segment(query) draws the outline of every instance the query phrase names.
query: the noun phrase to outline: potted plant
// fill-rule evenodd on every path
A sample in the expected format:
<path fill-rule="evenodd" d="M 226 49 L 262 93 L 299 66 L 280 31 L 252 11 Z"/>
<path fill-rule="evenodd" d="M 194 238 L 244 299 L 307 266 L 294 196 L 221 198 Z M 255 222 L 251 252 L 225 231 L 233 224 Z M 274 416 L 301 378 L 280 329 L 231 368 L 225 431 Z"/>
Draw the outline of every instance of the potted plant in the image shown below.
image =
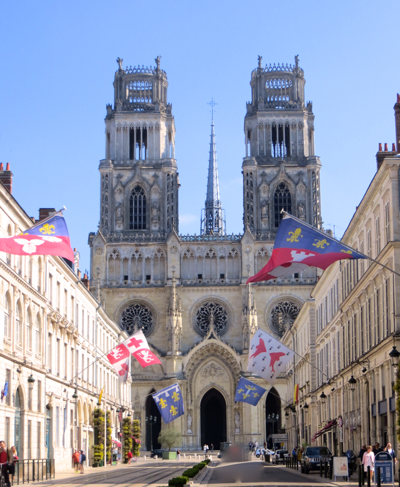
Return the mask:
<path fill-rule="evenodd" d="M 94 439 L 94 446 L 93 444 L 94 452 L 94 460 L 93 467 L 103 466 L 104 456 L 104 424 L 105 418 L 104 411 L 97 407 L 93 412 Z"/>
<path fill-rule="evenodd" d="M 133 450 L 132 449 L 132 425 L 131 421 L 129 417 L 125 417 L 122 422 L 123 442 L 123 462 L 126 463 L 128 462 L 128 452 Z"/>
<path fill-rule="evenodd" d="M 182 436 L 180 432 L 175 428 L 169 428 L 160 432 L 158 439 L 158 442 L 164 447 L 168 448 L 168 451 L 162 453 L 162 459 L 176 459 L 176 452 L 171 452 L 170 449 L 174 446 L 181 445 L 182 441 Z"/>

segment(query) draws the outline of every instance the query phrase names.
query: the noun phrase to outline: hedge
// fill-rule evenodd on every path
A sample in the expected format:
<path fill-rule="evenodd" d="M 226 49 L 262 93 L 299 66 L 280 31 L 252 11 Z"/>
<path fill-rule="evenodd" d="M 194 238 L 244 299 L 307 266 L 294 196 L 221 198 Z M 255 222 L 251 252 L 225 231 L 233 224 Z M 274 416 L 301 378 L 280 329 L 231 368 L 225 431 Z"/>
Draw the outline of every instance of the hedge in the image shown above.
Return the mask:
<path fill-rule="evenodd" d="M 189 477 L 185 476 L 180 476 L 178 477 L 177 477 L 170 479 L 168 485 L 171 487 L 182 487 L 189 481 Z"/>

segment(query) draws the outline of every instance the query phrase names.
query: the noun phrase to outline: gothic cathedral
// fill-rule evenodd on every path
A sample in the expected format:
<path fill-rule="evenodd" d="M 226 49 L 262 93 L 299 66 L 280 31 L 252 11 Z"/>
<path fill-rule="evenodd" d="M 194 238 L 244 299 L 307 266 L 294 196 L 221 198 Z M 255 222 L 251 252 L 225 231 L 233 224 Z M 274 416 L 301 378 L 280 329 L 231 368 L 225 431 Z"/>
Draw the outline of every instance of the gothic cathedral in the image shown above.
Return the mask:
<path fill-rule="evenodd" d="M 175 128 L 172 106 L 168 101 L 168 84 L 166 72 L 161 69 L 159 56 L 155 68 L 123 67 L 121 58 L 114 79 L 114 105 L 108 105 L 105 120 L 105 158 L 100 161 L 101 206 L 98 232 L 89 235 L 91 254 L 91 290 L 114 320 L 130 334 L 142 327 L 154 352 L 160 357 L 163 364 L 142 369 L 136 361 L 132 363 L 132 404 L 137 418 L 141 420 L 145 449 L 155 448 L 162 421 L 150 393 L 179 381 L 185 404 L 185 414 L 172 424 L 182 432 L 184 448 L 197 449 L 206 442 L 218 448 L 221 441 L 265 441 L 271 433 L 284 432 L 285 378 L 278 379 L 270 394 L 265 395 L 256 407 L 233 401 L 239 376 L 249 376 L 247 365 L 249 342 L 258 326 L 279 338 L 296 318 L 303 303 L 308 298 L 318 276 L 313 268 L 290 277 L 246 286 L 246 279 L 264 266 L 270 256 L 283 209 L 318 228 L 322 226 L 320 200 L 320 160 L 314 153 L 314 118 L 311 102 L 306 104 L 304 94 L 305 78 L 296 55 L 294 65 L 262 66 L 261 56 L 256 69 L 250 74 L 251 102 L 247 103 L 244 122 L 245 134 L 245 156 L 242 163 L 243 187 L 243 234 L 227 235 L 219 189 L 214 119 L 211 124 L 207 195 L 201 221 L 201 235 L 184 236 L 179 234 L 179 177 L 175 151 Z M 269 389 L 262 379 L 253 376 L 254 381 Z M 267 415 L 272 413 L 279 419 L 272 423 Z"/>

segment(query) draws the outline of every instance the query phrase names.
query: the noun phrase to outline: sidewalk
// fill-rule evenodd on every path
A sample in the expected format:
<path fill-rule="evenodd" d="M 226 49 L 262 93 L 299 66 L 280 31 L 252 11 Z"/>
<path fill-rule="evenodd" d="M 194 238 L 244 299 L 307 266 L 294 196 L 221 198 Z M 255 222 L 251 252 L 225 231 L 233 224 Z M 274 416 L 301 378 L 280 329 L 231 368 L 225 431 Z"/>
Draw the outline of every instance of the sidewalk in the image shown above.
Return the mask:
<path fill-rule="evenodd" d="M 321 477 L 319 472 L 314 472 L 307 474 L 302 474 L 299 466 L 299 470 L 288 468 L 284 466 L 279 465 L 278 468 L 285 470 L 289 470 L 289 471 L 310 482 L 311 481 L 320 483 L 326 486 L 341 486 L 354 487 L 358 487 L 358 478 L 356 474 L 353 475 L 349 482 L 345 480 L 335 481 L 332 479 Z"/>

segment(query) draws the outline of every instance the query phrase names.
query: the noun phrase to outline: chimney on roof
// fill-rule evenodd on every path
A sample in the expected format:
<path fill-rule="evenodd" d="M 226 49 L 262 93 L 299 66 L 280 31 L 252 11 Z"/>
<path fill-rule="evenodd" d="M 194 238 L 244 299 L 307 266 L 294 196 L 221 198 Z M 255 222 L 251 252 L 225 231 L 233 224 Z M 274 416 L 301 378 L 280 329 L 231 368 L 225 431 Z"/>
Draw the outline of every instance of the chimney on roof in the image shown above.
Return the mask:
<path fill-rule="evenodd" d="M 377 171 L 380 168 L 385 158 L 393 156 L 397 154 L 397 152 L 395 149 L 395 145 L 393 142 L 392 147 L 392 151 L 388 151 L 388 145 L 386 142 L 384 145 L 384 152 L 382 149 L 382 143 L 379 143 L 379 148 L 377 154 L 376 152 L 377 167 Z"/>
<path fill-rule="evenodd" d="M 54 208 L 39 208 L 39 217 L 38 222 L 39 222 L 47 218 L 56 213 L 57 210 Z"/>
<path fill-rule="evenodd" d="M 81 280 L 82 282 L 89 291 L 89 279 L 87 274 L 85 272 L 84 275 L 82 279 Z"/>
<path fill-rule="evenodd" d="M 8 191 L 12 194 L 12 190 L 13 174 L 10 170 L 10 165 L 8 162 L 6 165 L 6 170 L 4 170 L 4 164 L 0 162 L 0 181 Z"/>

